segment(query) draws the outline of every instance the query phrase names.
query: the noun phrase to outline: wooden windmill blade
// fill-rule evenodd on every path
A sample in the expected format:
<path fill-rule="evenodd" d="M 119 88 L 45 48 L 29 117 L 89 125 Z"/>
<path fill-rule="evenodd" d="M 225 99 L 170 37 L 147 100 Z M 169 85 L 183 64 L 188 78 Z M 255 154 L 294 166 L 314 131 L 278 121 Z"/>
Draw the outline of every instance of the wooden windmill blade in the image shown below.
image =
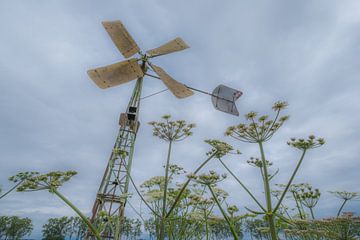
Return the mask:
<path fill-rule="evenodd" d="M 149 64 L 150 66 L 163 82 L 170 91 L 178 98 L 185 98 L 190 96 L 193 95 L 193 91 L 191 90 L 183 84 L 178 82 L 165 72 L 162 68 L 157 66 L 153 64 Z"/>
<path fill-rule="evenodd" d="M 103 25 L 106 30 L 110 36 L 112 40 L 116 46 L 125 58 L 128 58 L 132 56 L 140 51 L 140 49 L 121 21 L 117 20 L 118 21 L 106 21 L 102 22 Z"/>
<path fill-rule="evenodd" d="M 179 37 L 176 38 L 164 44 L 157 48 L 149 50 L 145 53 L 150 57 L 154 57 L 167 54 L 178 51 L 181 51 L 190 47 Z"/>
<path fill-rule="evenodd" d="M 130 81 L 145 76 L 141 68 L 136 59 L 131 59 L 123 61 L 117 63 L 94 69 L 92 69 L 87 72 L 90 78 L 95 82 L 97 86 L 103 89 L 116 86 Z"/>

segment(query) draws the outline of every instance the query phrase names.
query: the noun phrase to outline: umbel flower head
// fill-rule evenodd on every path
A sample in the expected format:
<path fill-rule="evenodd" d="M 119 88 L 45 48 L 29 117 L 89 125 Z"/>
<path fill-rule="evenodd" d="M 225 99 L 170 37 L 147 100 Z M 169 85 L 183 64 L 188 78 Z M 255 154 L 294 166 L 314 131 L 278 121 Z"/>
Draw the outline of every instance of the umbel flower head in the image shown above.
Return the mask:
<path fill-rule="evenodd" d="M 195 124 L 188 124 L 183 120 L 171 121 L 171 116 L 169 115 L 165 115 L 161 118 L 165 121 L 161 122 L 156 122 L 154 121 L 147 123 L 153 127 L 153 135 L 158 137 L 166 141 L 180 141 L 186 138 L 187 137 L 192 135 L 192 131 L 191 131 L 195 126 Z"/>
<path fill-rule="evenodd" d="M 235 205 L 231 205 L 227 207 L 227 212 L 232 216 L 239 211 L 238 207 Z"/>
<path fill-rule="evenodd" d="M 155 176 L 151 178 L 150 179 L 145 181 L 144 183 L 139 186 L 142 188 L 147 188 L 149 189 L 153 187 L 161 189 L 165 188 L 164 187 L 165 181 L 165 177 L 163 176 Z"/>
<path fill-rule="evenodd" d="M 78 172 L 74 171 L 68 171 L 64 172 L 58 171 L 53 171 L 55 172 L 50 172 L 46 174 L 41 174 L 37 172 L 31 172 L 31 174 L 25 173 L 20 173 L 16 175 L 9 178 L 10 181 L 16 182 L 23 178 L 23 182 L 17 187 L 17 191 L 21 192 L 30 191 L 49 190 L 50 192 L 57 189 L 59 187 L 64 183 L 70 180 Z M 25 178 L 24 180 L 24 176 L 28 176 Z"/>
<path fill-rule="evenodd" d="M 321 195 L 319 189 L 312 189 L 311 185 L 306 188 L 302 188 L 300 191 L 297 196 L 303 205 L 309 208 L 311 208 L 315 207 Z"/>
<path fill-rule="evenodd" d="M 272 108 L 276 114 L 275 118 L 269 120 L 269 115 L 263 115 L 258 117 L 257 113 L 253 111 L 250 112 L 245 115 L 246 123 L 242 123 L 236 126 L 231 126 L 226 130 L 225 135 L 230 136 L 236 139 L 244 142 L 255 143 L 263 142 L 269 140 L 273 135 L 283 124 L 285 122 L 290 118 L 286 115 L 280 117 L 280 112 L 288 106 L 287 102 L 279 101 L 274 104 Z"/>
<path fill-rule="evenodd" d="M 356 192 L 340 191 L 328 191 L 336 197 L 344 200 L 348 201 L 359 198 L 359 194 Z"/>
<path fill-rule="evenodd" d="M 227 176 L 226 174 L 219 175 L 219 174 L 214 171 L 209 171 L 209 173 L 207 174 L 202 174 L 197 176 L 193 175 L 188 176 L 189 178 L 194 179 L 197 183 L 205 185 L 215 185 L 220 182 L 224 180 Z"/>
<path fill-rule="evenodd" d="M 258 158 L 250 157 L 250 159 L 246 162 L 250 165 L 256 167 L 263 168 L 263 164 L 262 160 Z M 273 165 L 273 163 L 267 160 L 265 161 L 267 166 L 269 167 Z"/>
<path fill-rule="evenodd" d="M 310 135 L 307 140 L 300 138 L 301 139 L 291 138 L 291 140 L 287 142 L 288 145 L 296 148 L 302 150 L 306 150 L 316 148 L 321 146 L 325 144 L 325 140 L 322 138 L 317 138 L 313 135 Z"/>
<path fill-rule="evenodd" d="M 15 175 L 10 177 L 8 180 L 13 182 L 15 183 L 23 181 L 31 177 L 35 176 L 39 174 L 39 172 L 35 172 L 35 171 L 33 172 L 21 172 Z"/>
<path fill-rule="evenodd" d="M 215 153 L 215 157 L 218 158 L 220 158 L 227 154 L 233 150 L 233 147 L 230 145 L 228 143 L 217 140 L 212 139 L 205 140 L 205 142 L 212 146 L 212 148 L 209 152 L 205 153 L 209 156 Z M 237 154 L 240 154 L 239 150 L 238 152 L 237 150 Z"/>

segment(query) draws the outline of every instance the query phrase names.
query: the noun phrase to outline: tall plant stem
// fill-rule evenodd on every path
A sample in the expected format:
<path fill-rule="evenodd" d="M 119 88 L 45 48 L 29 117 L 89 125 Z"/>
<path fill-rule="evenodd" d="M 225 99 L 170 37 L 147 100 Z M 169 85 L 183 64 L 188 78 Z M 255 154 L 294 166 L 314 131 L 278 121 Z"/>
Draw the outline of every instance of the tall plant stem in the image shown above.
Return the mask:
<path fill-rule="evenodd" d="M 267 219 L 269 224 L 270 230 L 270 232 L 272 240 L 276 240 L 278 239 L 277 235 L 276 230 L 274 219 L 274 213 L 272 209 L 271 192 L 268 174 L 267 168 L 265 155 L 263 147 L 261 140 L 260 142 L 258 142 L 260 150 L 263 168 L 264 174 L 264 186 L 267 208 Z"/>
<path fill-rule="evenodd" d="M 310 209 L 310 212 L 313 220 L 315 220 L 315 218 L 314 213 L 312 207 L 308 208 Z"/>
<path fill-rule="evenodd" d="M 293 173 L 280 198 L 280 199 L 277 204 L 275 208 L 274 207 L 274 212 L 276 212 L 280 206 L 284 198 L 296 175 L 303 160 L 306 153 L 306 148 L 303 152 Z"/>
<path fill-rule="evenodd" d="M 18 183 L 5 193 L 4 194 L 0 196 L 0 200 L 1 199 L 7 195 L 19 186 L 23 181 L 21 181 Z"/>
<path fill-rule="evenodd" d="M 209 184 L 208 187 L 213 197 L 221 212 L 223 216 L 228 224 L 233 236 L 235 240 L 238 240 L 239 239 L 235 231 L 231 222 L 227 216 L 224 210 L 218 200 L 214 192 L 213 191 L 212 187 Z"/>
<path fill-rule="evenodd" d="M 294 192 L 292 192 L 293 197 L 295 201 L 297 209 L 298 209 L 299 215 L 301 219 L 304 219 L 303 216 L 299 203 L 297 199 L 297 197 L 296 197 Z"/>
<path fill-rule="evenodd" d="M 209 240 L 209 236 L 208 221 L 208 217 L 206 212 L 206 208 L 204 211 L 205 211 L 205 220 L 206 234 L 206 240 Z"/>
<path fill-rule="evenodd" d="M 174 202 L 170 209 L 167 213 L 165 218 L 169 217 L 173 210 L 174 210 L 180 199 L 188 184 L 190 183 L 191 179 L 189 178 L 185 183 L 176 197 Z M 217 151 L 216 151 L 210 155 L 210 156 L 192 173 L 196 175 L 217 153 Z"/>
<path fill-rule="evenodd" d="M 344 199 L 344 201 L 341 206 L 339 210 L 338 209 L 337 217 L 339 217 L 343 208 L 348 200 L 346 199 Z"/>
<path fill-rule="evenodd" d="M 88 219 L 81 211 L 59 192 L 55 189 L 51 189 L 51 192 L 55 194 L 69 206 L 73 209 L 86 224 L 98 240 L 102 240 L 97 231 L 94 227 L 90 222 Z"/>
<path fill-rule="evenodd" d="M 129 171 L 125 165 L 124 166 L 127 172 L 127 176 L 128 175 L 131 182 L 134 188 L 138 195 L 152 213 L 156 216 L 160 217 L 158 213 L 149 205 L 140 192 L 131 176 L 130 172 Z"/>
<path fill-rule="evenodd" d="M 164 240 L 165 238 L 165 224 L 166 208 L 167 194 L 168 180 L 168 176 L 170 160 L 172 144 L 172 141 L 169 141 L 169 143 L 167 159 L 165 167 L 165 179 L 164 188 L 163 199 L 162 212 L 160 226 L 160 240 Z"/>
<path fill-rule="evenodd" d="M 250 196 L 263 211 L 266 212 L 265 208 L 264 208 L 251 192 L 237 177 L 225 164 L 220 158 L 219 160 L 221 163 L 226 169 L 235 179 L 241 186 Z"/>

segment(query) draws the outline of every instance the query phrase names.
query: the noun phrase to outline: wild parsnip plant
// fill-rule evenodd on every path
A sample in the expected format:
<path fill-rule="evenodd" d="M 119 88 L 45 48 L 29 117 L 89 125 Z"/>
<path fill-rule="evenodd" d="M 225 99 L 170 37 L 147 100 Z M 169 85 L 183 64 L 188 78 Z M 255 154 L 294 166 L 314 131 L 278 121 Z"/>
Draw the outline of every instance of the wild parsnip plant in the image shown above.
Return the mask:
<path fill-rule="evenodd" d="M 197 176 L 192 176 L 193 179 L 198 183 L 202 185 L 205 185 L 209 190 L 212 196 L 213 201 L 215 201 L 215 202 L 222 214 L 228 225 L 229 226 L 234 239 L 239 239 L 239 238 L 234 228 L 233 224 L 230 220 L 221 204 L 221 200 L 219 198 L 219 194 L 218 194 L 214 191 L 214 187 L 220 182 L 224 180 L 227 176 L 226 174 L 220 175 L 215 172 L 215 171 L 211 171 L 207 174 L 201 174 Z"/>
<path fill-rule="evenodd" d="M 165 229 L 166 235 L 168 239 L 201 239 L 205 236 L 205 239 L 219 239 L 214 236 L 232 236 L 231 231 L 228 231 L 228 224 L 223 217 L 216 216 L 213 212 L 216 202 L 213 196 L 206 186 L 198 183 L 188 184 L 188 186 L 181 195 L 180 199 L 173 210 L 171 214 L 166 220 Z M 152 236 L 159 240 L 160 232 L 160 220 L 161 216 L 164 180 L 163 176 L 155 176 L 144 182 L 141 186 L 145 199 L 158 214 L 152 214 L 150 218 L 145 222 L 145 226 Z M 175 200 L 184 184 L 174 183 L 177 177 L 181 180 L 186 172 L 181 171 L 170 175 L 168 185 L 169 189 L 168 194 L 167 208 L 173 205 Z M 235 213 L 234 207 L 230 207 L 229 220 L 236 226 L 238 231 L 241 231 L 241 224 L 242 218 Z M 213 186 L 212 190 L 220 204 L 224 204 L 229 194 L 220 188 Z M 176 169 L 183 169 L 177 166 Z M 202 178 L 206 175 L 201 174 Z M 191 177 L 192 181 L 195 178 Z"/>
<path fill-rule="evenodd" d="M 340 207 L 338 211 L 337 216 L 340 216 L 341 213 L 343 208 L 344 208 L 345 204 L 350 201 L 359 199 L 359 194 L 357 192 L 339 191 L 330 191 L 330 193 L 334 195 L 336 197 L 342 200 L 343 200 L 343 202 Z"/>
<path fill-rule="evenodd" d="M 198 172 L 213 158 L 221 158 L 234 149 L 226 143 L 216 140 L 206 140 L 205 142 L 212 146 L 211 150 L 205 154 L 209 157 L 200 164 L 198 168 L 192 173 L 188 174 L 188 179 L 184 183 L 169 187 L 169 185 L 172 181 L 174 176 L 185 173 L 182 168 L 170 163 L 172 146 L 174 142 L 181 141 L 192 135 L 192 129 L 196 126 L 193 124 L 187 124 L 184 120 L 172 121 L 170 115 L 165 115 L 162 122 L 152 122 L 148 123 L 153 127 L 153 135 L 160 138 L 168 143 L 168 152 L 165 167 L 165 171 L 164 176 L 156 176 L 145 182 L 140 186 L 143 190 L 144 196 L 138 191 L 137 191 L 140 196 L 152 213 L 151 221 L 146 222 L 147 228 L 151 230 L 152 235 L 156 235 L 158 239 L 164 240 L 166 235 L 171 236 L 176 232 L 184 235 L 180 238 L 185 239 L 185 234 L 191 232 L 185 229 L 189 227 L 189 222 L 197 222 L 188 217 L 190 213 L 194 214 L 199 206 L 204 204 L 203 200 L 195 207 L 188 204 L 189 196 L 194 197 L 188 187 L 190 182 L 195 179 Z M 210 216 L 205 210 L 203 212 L 206 219 Z M 191 239 L 195 235 L 189 235 Z"/>
<path fill-rule="evenodd" d="M 62 186 L 66 182 L 70 180 L 78 172 L 74 171 L 67 171 L 65 172 L 57 171 L 55 172 L 50 172 L 46 174 L 41 174 L 38 172 L 21 172 L 16 175 L 9 178 L 9 180 L 15 183 L 21 182 L 17 187 L 17 192 L 32 192 L 37 191 L 46 190 L 56 195 L 76 212 L 79 216 L 87 225 L 91 231 L 96 237 L 98 240 L 102 240 L 101 239 L 98 232 L 90 222 L 86 216 L 72 203 L 63 195 L 57 189 Z"/>
<path fill-rule="evenodd" d="M 305 240 L 356 240 L 360 238 L 360 217 L 354 217 L 352 213 L 348 213 L 339 217 L 331 218 L 327 218 L 319 220 L 294 220 L 291 228 L 284 230 L 286 239 Z"/>
<path fill-rule="evenodd" d="M 286 115 L 281 115 L 281 112 L 289 105 L 285 102 L 278 101 L 272 107 L 275 113 L 275 117 L 270 120 L 268 115 L 263 115 L 258 117 L 257 113 L 252 111 L 245 115 L 247 122 L 234 126 L 229 127 L 225 133 L 225 135 L 230 136 L 242 142 L 258 144 L 260 155 L 258 159 L 254 158 L 252 164 L 254 164 L 260 168 L 264 187 L 265 198 L 266 206 L 263 206 L 260 202 L 251 192 L 221 160 L 220 161 L 229 172 L 245 190 L 255 202 L 261 210 L 257 211 L 252 211 L 253 213 L 264 214 L 268 223 L 272 240 L 277 240 L 278 236 L 277 229 L 275 225 L 275 217 L 283 217 L 277 213 L 304 159 L 305 155 L 308 150 L 322 146 L 326 142 L 321 138 L 317 138 L 311 134 L 306 140 L 301 138 L 300 139 L 292 138 L 288 143 L 289 146 L 299 149 L 301 151 L 301 155 L 293 172 L 281 195 L 274 206 L 271 194 L 272 190 L 270 182 L 274 176 L 269 173 L 269 163 L 265 157 L 264 143 L 270 140 L 273 136 L 290 117 Z"/>
<path fill-rule="evenodd" d="M 303 189 L 298 195 L 300 201 L 302 205 L 309 209 L 311 214 L 312 219 L 315 220 L 314 212 L 313 210 L 314 208 L 317 204 L 321 195 L 321 194 L 318 188 L 313 190 L 311 186 L 308 186 L 305 190 Z"/>
<path fill-rule="evenodd" d="M 192 130 L 195 126 L 195 124 L 188 124 L 183 120 L 171 121 L 171 115 L 165 115 L 162 117 L 164 121 L 160 122 L 156 122 L 154 121 L 149 123 L 153 128 L 153 135 L 156 136 L 165 141 L 168 142 L 168 152 L 165 167 L 165 172 L 163 192 L 162 207 L 160 223 L 160 240 L 165 240 L 165 224 L 167 195 L 168 191 L 169 171 L 170 162 L 171 156 L 172 144 L 176 142 L 181 141 L 188 137 L 192 135 Z"/>

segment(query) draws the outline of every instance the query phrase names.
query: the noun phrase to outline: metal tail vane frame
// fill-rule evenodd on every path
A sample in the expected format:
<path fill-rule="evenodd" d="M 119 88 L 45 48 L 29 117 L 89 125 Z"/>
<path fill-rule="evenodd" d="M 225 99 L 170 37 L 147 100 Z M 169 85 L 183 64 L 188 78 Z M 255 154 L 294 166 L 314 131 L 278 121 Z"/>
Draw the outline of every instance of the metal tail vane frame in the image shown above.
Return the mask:
<path fill-rule="evenodd" d="M 157 75 L 152 77 L 159 78 L 172 93 L 178 98 L 185 98 L 193 95 L 193 90 L 211 95 L 214 106 L 217 109 L 232 114 L 239 115 L 234 102 L 241 96 L 241 92 L 235 90 L 222 85 L 216 88 L 212 94 L 196 89 L 187 86 L 175 80 L 160 67 L 150 63 L 149 59 L 179 51 L 189 48 L 189 46 L 179 37 L 164 44 L 159 47 L 147 51 L 144 55 L 121 21 L 107 21 L 102 23 L 107 32 L 118 49 L 124 57 L 129 59 L 105 66 L 89 70 L 88 74 L 98 87 L 105 89 L 136 80 L 136 83 L 134 88 L 125 113 L 121 113 L 119 121 L 120 128 L 96 197 L 93 207 L 91 220 L 93 224 L 102 226 L 102 230 L 100 234 L 103 239 L 120 239 L 121 231 L 121 220 L 125 214 L 125 210 L 128 194 L 131 168 L 137 131 L 139 127 L 139 112 L 141 93 L 144 75 L 146 75 L 149 68 L 153 70 Z M 86 236 L 86 239 L 96 239 L 89 231 Z M 129 58 L 136 54 L 140 56 L 137 58 Z"/>

